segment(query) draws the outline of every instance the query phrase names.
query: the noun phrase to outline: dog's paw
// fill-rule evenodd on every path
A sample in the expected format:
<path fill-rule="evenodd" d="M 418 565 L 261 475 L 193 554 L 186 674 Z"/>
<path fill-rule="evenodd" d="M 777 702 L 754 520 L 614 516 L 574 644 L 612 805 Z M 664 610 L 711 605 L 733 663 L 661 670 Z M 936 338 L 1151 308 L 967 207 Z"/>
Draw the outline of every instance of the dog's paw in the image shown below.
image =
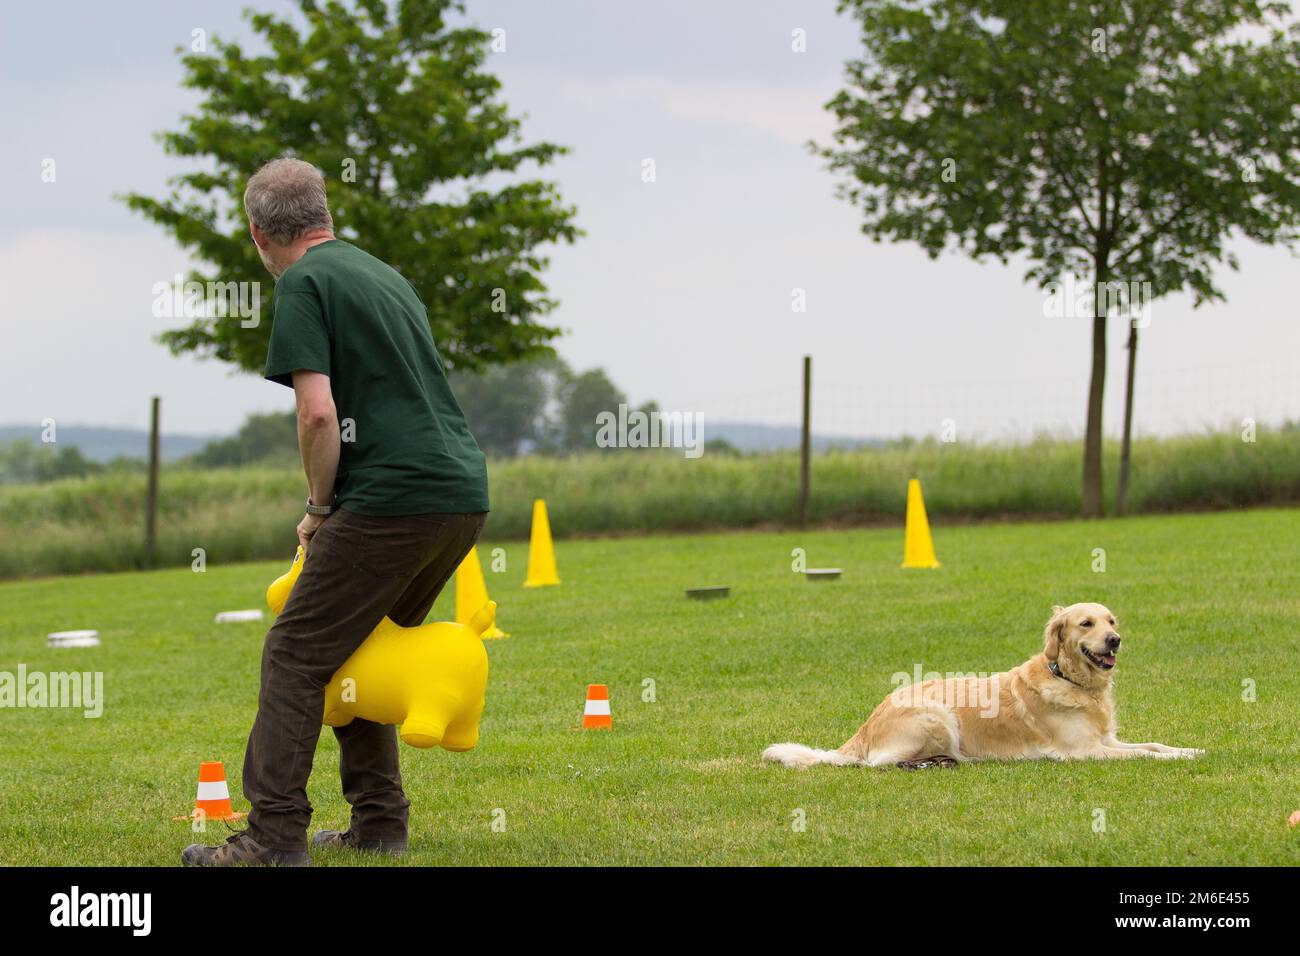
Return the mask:
<path fill-rule="evenodd" d="M 1206 751 L 1204 749 L 1188 748 L 1181 748 L 1179 752 L 1182 757 L 1189 759 L 1205 755 Z"/>

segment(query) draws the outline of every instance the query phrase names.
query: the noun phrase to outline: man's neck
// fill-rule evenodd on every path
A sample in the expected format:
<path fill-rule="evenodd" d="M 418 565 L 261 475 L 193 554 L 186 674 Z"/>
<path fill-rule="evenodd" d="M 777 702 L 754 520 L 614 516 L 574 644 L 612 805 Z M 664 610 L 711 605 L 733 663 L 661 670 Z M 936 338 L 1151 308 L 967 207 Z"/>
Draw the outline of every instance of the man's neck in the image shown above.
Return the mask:
<path fill-rule="evenodd" d="M 331 230 L 323 229 L 306 234 L 295 241 L 291 248 L 291 260 L 285 268 L 297 262 L 311 247 L 336 239 Z"/>
<path fill-rule="evenodd" d="M 325 242 L 336 239 L 331 230 L 319 230 L 308 234 L 300 238 L 297 243 L 300 247 L 298 254 L 298 258 L 309 249 Z"/>

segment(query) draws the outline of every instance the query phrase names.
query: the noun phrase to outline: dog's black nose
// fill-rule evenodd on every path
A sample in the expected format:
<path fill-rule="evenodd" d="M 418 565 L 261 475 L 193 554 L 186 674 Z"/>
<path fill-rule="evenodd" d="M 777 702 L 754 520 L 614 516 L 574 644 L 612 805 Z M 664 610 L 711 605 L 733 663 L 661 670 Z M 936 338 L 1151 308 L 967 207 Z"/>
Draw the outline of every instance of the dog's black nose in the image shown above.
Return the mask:
<path fill-rule="evenodd" d="M 1107 647 L 1111 650 L 1117 650 L 1121 643 L 1121 637 L 1117 634 L 1112 633 L 1107 636 L 1106 641 Z"/>

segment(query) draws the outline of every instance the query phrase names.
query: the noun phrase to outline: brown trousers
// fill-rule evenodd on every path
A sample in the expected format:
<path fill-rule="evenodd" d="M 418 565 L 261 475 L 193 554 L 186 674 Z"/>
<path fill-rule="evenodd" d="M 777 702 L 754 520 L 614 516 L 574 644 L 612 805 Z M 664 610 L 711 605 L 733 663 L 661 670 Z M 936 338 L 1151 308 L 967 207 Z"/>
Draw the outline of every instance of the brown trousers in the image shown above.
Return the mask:
<path fill-rule="evenodd" d="M 248 742 L 241 786 L 252 806 L 248 819 L 249 835 L 263 846 L 289 851 L 305 851 L 311 812 L 306 787 L 322 725 L 325 686 L 385 615 L 403 627 L 422 625 L 439 593 L 480 535 L 486 514 L 429 514 L 394 517 L 363 516 L 341 509 L 327 518 L 312 539 L 306 561 L 284 609 L 267 635 L 263 651 L 258 711 Z M 340 769 L 344 796 L 352 806 L 350 829 L 365 840 L 405 840 L 409 805 L 402 788 L 395 727 L 356 719 L 334 731 L 340 745 Z"/>

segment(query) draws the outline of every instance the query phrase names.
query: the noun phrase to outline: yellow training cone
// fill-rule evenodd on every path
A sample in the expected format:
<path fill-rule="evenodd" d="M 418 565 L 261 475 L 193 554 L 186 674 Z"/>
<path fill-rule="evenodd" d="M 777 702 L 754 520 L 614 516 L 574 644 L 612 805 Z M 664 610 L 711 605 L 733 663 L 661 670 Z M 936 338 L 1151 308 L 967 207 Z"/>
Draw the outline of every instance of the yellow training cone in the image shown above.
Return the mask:
<path fill-rule="evenodd" d="M 474 617 L 489 601 L 484 575 L 477 555 L 476 548 L 472 547 L 466 555 L 457 569 L 455 577 L 455 618 L 457 623 L 468 625 Z M 503 631 L 494 624 L 481 634 L 482 639 L 496 639 L 508 637 L 508 633 Z"/>
<path fill-rule="evenodd" d="M 537 587 L 560 584 L 558 575 L 546 506 L 544 499 L 536 499 L 534 503 L 527 576 L 524 587 Z"/>
<path fill-rule="evenodd" d="M 906 518 L 904 559 L 901 568 L 937 568 L 941 566 L 936 557 L 919 480 L 911 479 L 908 485 L 908 492 Z"/>

